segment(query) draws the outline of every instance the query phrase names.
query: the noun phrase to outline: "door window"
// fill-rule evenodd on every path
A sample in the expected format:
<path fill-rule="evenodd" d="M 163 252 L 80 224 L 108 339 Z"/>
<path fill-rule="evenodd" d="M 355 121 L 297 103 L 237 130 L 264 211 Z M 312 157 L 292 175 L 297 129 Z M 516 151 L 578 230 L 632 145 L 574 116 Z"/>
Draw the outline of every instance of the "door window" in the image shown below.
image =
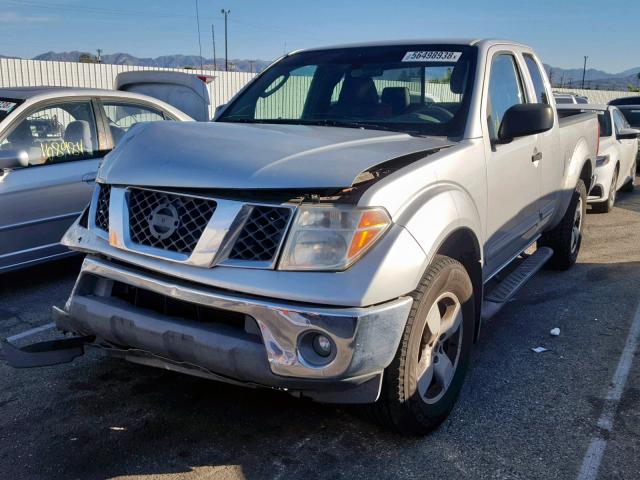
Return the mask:
<path fill-rule="evenodd" d="M 514 105 L 521 104 L 525 102 L 521 80 L 519 72 L 513 56 L 509 54 L 499 54 L 493 57 L 489 85 L 489 90 L 487 112 L 487 119 L 490 137 L 492 140 L 496 140 L 500 125 L 506 111 Z"/>
<path fill-rule="evenodd" d="M 162 112 L 156 109 L 138 104 L 132 104 L 124 102 L 119 102 L 103 101 L 104 110 L 107 117 L 114 144 L 115 147 L 127 131 L 134 125 L 141 122 L 160 121 L 168 119 Z"/>
<path fill-rule="evenodd" d="M 27 152 L 29 159 L 29 166 L 44 165 L 94 158 L 99 150 L 96 132 L 96 126 L 91 101 L 73 101 L 51 104 L 38 108 L 17 124 L 0 142 L 0 150 L 23 150 Z"/>
<path fill-rule="evenodd" d="M 532 55 L 528 54 L 524 54 L 525 64 L 532 80 L 536 97 L 535 101 L 538 103 L 549 104 L 548 97 L 544 84 L 543 76 L 537 63 Z"/>

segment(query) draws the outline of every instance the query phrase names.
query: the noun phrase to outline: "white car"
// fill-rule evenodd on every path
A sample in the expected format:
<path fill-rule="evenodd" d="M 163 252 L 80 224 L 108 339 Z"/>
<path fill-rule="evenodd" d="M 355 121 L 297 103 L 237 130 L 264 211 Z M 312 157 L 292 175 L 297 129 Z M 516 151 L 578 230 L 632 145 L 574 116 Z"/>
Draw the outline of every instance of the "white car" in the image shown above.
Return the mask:
<path fill-rule="evenodd" d="M 632 191 L 635 185 L 636 157 L 638 150 L 638 138 L 640 130 L 631 128 L 625 117 L 616 106 L 609 105 L 585 104 L 559 105 L 559 116 L 567 116 L 584 112 L 593 112 L 597 114 L 600 127 L 600 143 L 599 154 L 596 166 L 596 172 L 597 179 L 588 197 L 588 203 L 592 205 L 592 210 L 601 213 L 609 212 L 613 208 L 618 190 Z"/>

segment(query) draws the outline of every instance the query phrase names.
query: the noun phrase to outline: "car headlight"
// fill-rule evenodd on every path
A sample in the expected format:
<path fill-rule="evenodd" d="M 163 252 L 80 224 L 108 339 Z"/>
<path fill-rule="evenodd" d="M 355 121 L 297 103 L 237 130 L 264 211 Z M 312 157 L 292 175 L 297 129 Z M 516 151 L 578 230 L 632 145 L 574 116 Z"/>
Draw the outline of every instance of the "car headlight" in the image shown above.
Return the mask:
<path fill-rule="evenodd" d="M 300 206 L 290 229 L 279 266 L 279 270 L 345 270 L 370 248 L 382 235 L 391 224 L 391 219 L 384 208 L 366 208 L 335 206 Z"/>

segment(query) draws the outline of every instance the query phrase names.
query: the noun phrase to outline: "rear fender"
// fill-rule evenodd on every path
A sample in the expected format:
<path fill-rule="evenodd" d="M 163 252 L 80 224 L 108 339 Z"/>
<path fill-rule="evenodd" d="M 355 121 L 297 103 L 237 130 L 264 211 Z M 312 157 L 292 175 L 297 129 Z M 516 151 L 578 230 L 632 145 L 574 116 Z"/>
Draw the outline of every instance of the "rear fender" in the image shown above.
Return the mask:
<path fill-rule="evenodd" d="M 583 177 L 588 192 L 591 186 L 591 179 L 592 175 L 595 170 L 595 159 L 594 155 L 595 151 L 591 149 L 586 139 L 582 136 L 576 144 L 573 150 L 566 152 L 565 159 L 565 178 L 562 189 L 559 196 L 559 203 L 549 227 L 551 228 L 558 224 L 566 212 L 579 179 Z"/>

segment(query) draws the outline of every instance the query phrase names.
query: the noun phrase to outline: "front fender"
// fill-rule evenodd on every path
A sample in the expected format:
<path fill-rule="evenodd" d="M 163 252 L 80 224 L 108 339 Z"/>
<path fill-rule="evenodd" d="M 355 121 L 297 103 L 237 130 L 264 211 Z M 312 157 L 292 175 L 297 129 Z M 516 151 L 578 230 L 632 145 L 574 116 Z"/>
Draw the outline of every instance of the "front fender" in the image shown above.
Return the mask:
<path fill-rule="evenodd" d="M 476 239 L 479 249 L 481 265 L 483 262 L 483 242 L 480 212 L 471 195 L 460 186 L 452 183 L 439 183 L 428 188 L 418 194 L 407 207 L 399 213 L 396 222 L 406 228 L 416 240 L 426 254 L 424 269 L 430 263 L 440 247 L 450 235 L 459 230 L 466 229 L 470 231 Z"/>

